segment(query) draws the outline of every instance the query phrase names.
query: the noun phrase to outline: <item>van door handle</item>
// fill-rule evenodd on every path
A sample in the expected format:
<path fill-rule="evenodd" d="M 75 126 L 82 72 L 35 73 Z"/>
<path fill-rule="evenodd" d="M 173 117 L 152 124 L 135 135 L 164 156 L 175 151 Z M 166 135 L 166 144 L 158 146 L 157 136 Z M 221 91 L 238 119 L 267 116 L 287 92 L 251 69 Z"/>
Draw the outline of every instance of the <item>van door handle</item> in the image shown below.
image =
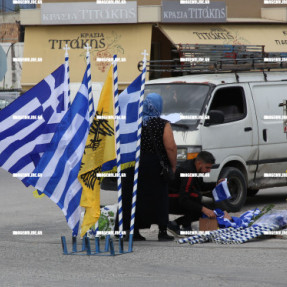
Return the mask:
<path fill-rule="evenodd" d="M 252 127 L 245 127 L 244 130 L 246 132 L 253 130 L 252 129 Z"/>
<path fill-rule="evenodd" d="M 267 129 L 263 129 L 263 139 L 266 143 L 267 141 Z"/>

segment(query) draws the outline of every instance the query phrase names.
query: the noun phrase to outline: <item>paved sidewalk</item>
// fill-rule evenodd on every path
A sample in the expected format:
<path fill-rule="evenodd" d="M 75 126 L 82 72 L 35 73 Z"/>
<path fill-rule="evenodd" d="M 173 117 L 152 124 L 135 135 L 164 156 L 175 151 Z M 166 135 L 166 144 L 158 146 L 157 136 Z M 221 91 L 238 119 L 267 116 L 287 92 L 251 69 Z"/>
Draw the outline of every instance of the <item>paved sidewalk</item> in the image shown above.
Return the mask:
<path fill-rule="evenodd" d="M 279 239 L 258 240 L 241 245 L 218 245 L 209 243 L 191 246 L 187 244 L 181 246 L 175 242 L 157 242 L 157 226 L 141 232 L 148 240 L 144 242 L 134 242 L 134 253 L 114 257 L 84 256 L 63 256 L 60 235 L 66 235 L 69 245 L 71 241 L 71 232 L 60 209 L 46 197 L 39 199 L 34 198 L 32 194 L 33 188 L 26 188 L 16 179 L 4 171 L 0 170 L 0 258 L 0 286 L 7 287 L 18 287 L 88 286 L 187 286 L 287 286 L 286 264 L 287 252 L 287 240 Z M 286 194 L 283 188 L 277 192 L 270 190 L 249 200 L 245 209 L 248 209 L 265 204 L 271 200 L 280 208 L 286 208 Z M 13 235 L 13 231 L 42 231 L 42 235 L 35 236 L 19 235 Z M 102 192 L 103 202 L 110 204 L 114 196 L 112 192 Z M 116 241 L 114 248 L 118 248 Z"/>

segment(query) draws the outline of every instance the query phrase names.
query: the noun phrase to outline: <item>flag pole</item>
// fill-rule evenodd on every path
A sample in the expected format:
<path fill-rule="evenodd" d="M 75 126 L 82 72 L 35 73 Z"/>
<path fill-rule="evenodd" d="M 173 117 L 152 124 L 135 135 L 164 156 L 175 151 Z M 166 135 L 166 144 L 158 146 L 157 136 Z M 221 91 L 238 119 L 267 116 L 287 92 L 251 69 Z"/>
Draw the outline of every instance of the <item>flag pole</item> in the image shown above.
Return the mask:
<path fill-rule="evenodd" d="M 88 90 L 89 108 L 89 120 L 90 126 L 92 123 L 94 118 L 95 112 L 93 97 L 92 92 L 92 86 L 91 73 L 90 54 L 91 47 L 87 42 L 86 45 L 84 48 L 86 51 L 86 60 L 87 68 L 88 86 Z M 98 238 L 97 234 L 98 232 L 98 220 L 95 224 L 95 231 L 91 233 L 94 235 L 94 236 Z"/>
<path fill-rule="evenodd" d="M 134 178 L 133 191 L 132 200 L 132 204 L 131 217 L 130 224 L 129 245 L 129 252 L 133 252 L 133 239 L 134 229 L 135 219 L 136 205 L 137 195 L 138 173 L 139 168 L 140 152 L 141 136 L 142 124 L 142 117 L 143 109 L 144 91 L 145 84 L 146 70 L 146 64 L 147 58 L 145 57 L 149 54 L 147 54 L 146 50 L 141 54 L 144 56 L 143 61 L 143 68 L 141 80 L 141 89 L 140 96 L 139 109 L 137 138 L 136 153 L 135 167 Z"/>
<path fill-rule="evenodd" d="M 121 167 L 120 146 L 120 140 L 119 119 L 120 114 L 119 105 L 118 85 L 118 81 L 117 60 L 116 62 L 117 57 L 115 54 L 113 57 L 113 70 L 114 92 L 114 108 L 116 117 L 115 118 L 115 134 L 116 152 L 117 158 L 116 156 L 117 164 L 117 171 L 118 175 L 117 179 L 118 199 L 118 206 L 119 228 L 119 253 L 123 253 L 122 243 L 123 237 L 123 223 L 122 202 L 122 195 L 121 174 Z"/>
<path fill-rule="evenodd" d="M 88 85 L 89 103 L 89 109 L 90 125 L 92 124 L 95 112 L 93 97 L 92 93 L 92 89 L 91 72 L 90 55 L 91 45 L 90 47 L 88 43 L 85 45 L 87 46 L 83 48 L 86 49 L 86 60 L 88 69 L 87 71 L 88 81 Z"/>
<path fill-rule="evenodd" d="M 69 100 L 68 107 L 69 109 L 71 105 L 70 98 L 70 81 L 69 66 L 69 57 L 68 50 L 70 50 L 70 46 L 69 48 L 67 44 L 66 43 L 64 48 L 63 48 L 65 51 L 65 67 L 67 71 L 68 83 L 68 98 Z"/>

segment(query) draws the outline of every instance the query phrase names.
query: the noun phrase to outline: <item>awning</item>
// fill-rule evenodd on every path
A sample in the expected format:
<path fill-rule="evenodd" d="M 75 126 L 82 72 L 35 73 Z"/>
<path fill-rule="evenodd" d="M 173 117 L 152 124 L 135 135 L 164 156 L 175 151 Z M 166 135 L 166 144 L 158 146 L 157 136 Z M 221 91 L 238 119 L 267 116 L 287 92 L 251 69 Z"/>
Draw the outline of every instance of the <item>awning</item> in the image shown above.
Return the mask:
<path fill-rule="evenodd" d="M 115 53 L 120 60 L 118 63 L 118 69 L 119 89 L 123 89 L 136 78 L 139 74 L 137 66 L 138 62 L 142 60 L 142 53 L 145 49 L 150 56 L 152 24 L 139 24 L 135 25 L 129 24 L 126 25 L 90 25 L 68 26 L 42 26 L 26 27 L 25 33 L 24 54 L 24 58 L 36 59 L 36 61 L 23 63 L 22 84 L 24 89 L 30 88 L 56 69 L 60 65 L 64 62 L 64 58 L 65 52 L 63 48 L 67 42 L 70 48 L 69 52 L 70 74 L 71 82 L 81 82 L 83 77 L 86 64 L 85 56 L 86 54 L 84 47 L 88 42 L 91 47 L 91 70 L 93 82 L 104 82 L 111 62 L 103 61 L 99 61 L 99 59 L 112 58 Z M 37 59 L 42 57 L 42 62 Z"/>
<path fill-rule="evenodd" d="M 270 52 L 286 52 L 287 48 L 287 28 L 286 24 L 214 24 L 178 25 L 173 24 L 169 25 L 160 25 L 160 29 L 171 42 L 175 44 L 197 44 L 240 45 L 265 45 L 265 51 Z"/>

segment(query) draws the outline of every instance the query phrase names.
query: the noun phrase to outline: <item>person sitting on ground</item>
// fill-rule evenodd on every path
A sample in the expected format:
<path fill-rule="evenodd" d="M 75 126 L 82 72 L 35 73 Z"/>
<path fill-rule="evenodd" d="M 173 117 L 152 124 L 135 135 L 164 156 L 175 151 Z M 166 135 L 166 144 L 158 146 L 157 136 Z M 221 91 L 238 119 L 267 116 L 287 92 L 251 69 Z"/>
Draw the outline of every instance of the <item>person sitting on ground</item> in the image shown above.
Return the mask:
<path fill-rule="evenodd" d="M 200 192 L 211 190 L 216 186 L 216 183 L 205 183 L 200 173 L 205 174 L 210 172 L 212 166 L 215 162 L 214 156 L 210 153 L 206 151 L 201 151 L 195 159 L 185 161 L 176 169 L 174 180 L 169 185 L 169 214 L 177 214 L 184 215 L 168 223 L 168 230 L 176 236 L 180 236 L 180 225 L 182 225 L 184 231 L 188 231 L 192 230 L 191 225 L 192 221 L 198 221 L 202 214 L 202 213 L 211 218 L 216 218 L 216 215 L 213 210 L 208 208 L 202 204 L 202 196 Z M 220 179 L 217 184 L 218 184 L 225 179 Z"/>

